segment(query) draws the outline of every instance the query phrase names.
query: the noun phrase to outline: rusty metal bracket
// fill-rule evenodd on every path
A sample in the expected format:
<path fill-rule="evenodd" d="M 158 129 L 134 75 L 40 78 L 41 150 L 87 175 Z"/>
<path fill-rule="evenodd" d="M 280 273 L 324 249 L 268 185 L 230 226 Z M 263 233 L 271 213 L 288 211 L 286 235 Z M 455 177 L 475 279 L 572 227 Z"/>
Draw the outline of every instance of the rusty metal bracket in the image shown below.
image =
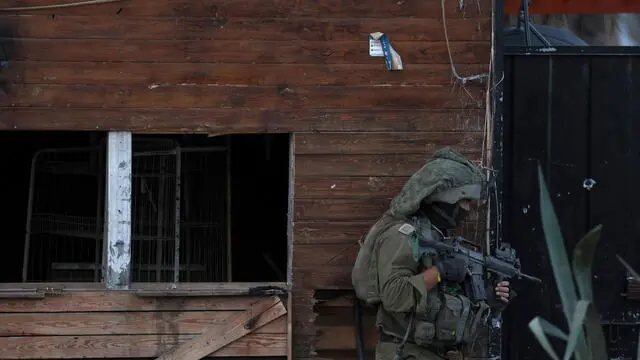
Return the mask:
<path fill-rule="evenodd" d="M 286 288 L 275 286 L 257 286 L 249 289 L 247 294 L 250 296 L 258 296 L 279 295 L 285 295 L 289 292 Z"/>

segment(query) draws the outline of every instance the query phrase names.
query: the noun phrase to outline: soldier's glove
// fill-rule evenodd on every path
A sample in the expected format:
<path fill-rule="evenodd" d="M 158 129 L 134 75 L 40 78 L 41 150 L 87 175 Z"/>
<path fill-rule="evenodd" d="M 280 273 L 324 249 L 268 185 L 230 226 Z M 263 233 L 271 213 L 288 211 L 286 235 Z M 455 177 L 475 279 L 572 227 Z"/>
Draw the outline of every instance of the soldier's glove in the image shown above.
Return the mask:
<path fill-rule="evenodd" d="M 467 261 L 463 259 L 455 258 L 450 258 L 439 262 L 436 266 L 440 274 L 441 278 L 456 282 L 463 282 L 467 273 Z"/>

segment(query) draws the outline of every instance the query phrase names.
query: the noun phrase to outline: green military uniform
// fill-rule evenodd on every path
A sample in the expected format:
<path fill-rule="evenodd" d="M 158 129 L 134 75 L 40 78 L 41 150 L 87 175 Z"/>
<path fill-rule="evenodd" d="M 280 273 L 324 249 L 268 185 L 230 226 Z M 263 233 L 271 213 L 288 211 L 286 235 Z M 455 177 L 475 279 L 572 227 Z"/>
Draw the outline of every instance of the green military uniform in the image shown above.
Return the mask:
<path fill-rule="evenodd" d="M 422 210 L 431 202 L 454 204 L 461 199 L 480 199 L 483 186 L 483 175 L 480 168 L 449 147 L 435 153 L 433 159 L 411 176 L 401 191 L 392 201 L 390 207 L 376 223 L 362 241 L 370 258 L 357 259 L 353 275 L 356 292 L 367 298 L 367 302 L 378 306 L 376 325 L 380 331 L 380 340 L 376 348 L 376 360 L 381 360 L 408 359 L 422 360 L 451 359 L 460 359 L 468 343 L 473 341 L 478 325 L 488 316 L 490 307 L 487 303 L 471 304 L 468 298 L 456 288 L 451 292 L 437 285 L 428 291 L 423 275 L 424 270 L 433 265 L 436 260 L 417 246 L 417 234 L 433 234 L 433 216 L 425 214 Z M 368 282 L 367 291 L 361 290 L 365 277 Z M 455 219 L 443 215 L 451 224 L 455 226 Z M 488 294 L 493 294 L 492 289 L 488 289 Z"/>

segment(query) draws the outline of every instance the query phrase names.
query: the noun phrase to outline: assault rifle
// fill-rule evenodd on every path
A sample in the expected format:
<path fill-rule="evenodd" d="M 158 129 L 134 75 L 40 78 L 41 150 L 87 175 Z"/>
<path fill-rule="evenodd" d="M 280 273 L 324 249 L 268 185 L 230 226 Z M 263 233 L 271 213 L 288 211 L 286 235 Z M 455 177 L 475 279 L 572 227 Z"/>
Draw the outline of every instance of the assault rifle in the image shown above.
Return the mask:
<path fill-rule="evenodd" d="M 504 242 L 496 252 L 495 256 L 488 256 L 464 246 L 462 244 L 473 244 L 462 237 L 446 237 L 441 239 L 431 240 L 421 236 L 419 242 L 420 247 L 437 256 L 440 259 L 453 258 L 462 258 L 467 261 L 470 278 L 471 287 L 470 292 L 470 300 L 475 301 L 487 300 L 487 296 L 485 282 L 483 276 L 485 270 L 496 275 L 500 280 L 513 278 L 524 279 L 542 284 L 542 280 L 536 277 L 522 273 L 520 269 L 520 259 L 516 257 L 515 249 L 511 248 L 510 244 Z"/>

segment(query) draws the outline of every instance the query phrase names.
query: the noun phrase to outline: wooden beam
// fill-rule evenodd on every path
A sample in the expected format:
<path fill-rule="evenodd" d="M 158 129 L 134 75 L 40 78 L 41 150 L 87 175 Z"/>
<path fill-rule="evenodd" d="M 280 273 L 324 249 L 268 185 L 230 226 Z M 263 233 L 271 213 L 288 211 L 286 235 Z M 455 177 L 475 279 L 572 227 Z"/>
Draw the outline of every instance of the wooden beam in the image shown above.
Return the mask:
<path fill-rule="evenodd" d="M 56 15 L 54 22 L 46 15 L 22 16 L 8 16 L 0 14 L 0 20 L 5 28 L 12 29 L 12 38 L 36 38 L 59 39 L 80 38 L 91 39 L 172 40 L 224 40 L 245 41 L 249 40 L 280 41 L 360 41 L 367 38 L 371 30 L 379 27 L 379 20 L 371 18 L 300 17 L 268 18 L 261 16 L 244 18 L 240 17 L 218 18 L 206 16 L 172 18 L 166 17 L 119 17 L 117 21 L 107 16 L 69 16 L 63 13 Z M 394 17 L 385 18 L 385 32 L 393 35 L 393 41 L 426 41 L 445 40 L 442 21 L 439 10 L 432 18 Z M 472 18 L 447 18 L 447 34 L 450 41 L 489 41 L 491 34 L 491 18 L 487 16 Z M 222 72 L 221 68 L 212 72 Z"/>
<path fill-rule="evenodd" d="M 256 283 L 234 282 L 232 283 L 137 283 L 131 285 L 131 290 L 135 290 L 136 295 L 142 297 L 191 297 L 214 296 L 218 297 L 229 296 L 258 296 L 281 295 L 285 293 L 288 289 L 288 284 L 281 282 L 260 282 Z"/>
<path fill-rule="evenodd" d="M 355 349 L 355 328 L 351 325 L 346 325 L 342 326 L 318 326 L 317 345 L 316 350 L 350 350 Z M 364 323 L 371 326 L 363 326 L 363 336 L 366 350 L 374 349 L 379 339 L 379 334 L 376 329 L 371 320 L 375 320 L 373 318 Z"/>
<path fill-rule="evenodd" d="M 233 108 L 203 109 L 173 109 L 159 108 L 137 109 L 112 108 L 88 109 L 59 108 L 54 111 L 49 107 L 34 107 L 26 108 L 4 107 L 0 113 L 0 130 L 59 130 L 64 129 L 100 131 L 119 130 L 130 130 L 136 133 L 203 133 L 217 135 L 239 133 L 294 132 L 321 132 L 325 131 L 356 132 L 365 129 L 369 132 L 460 131 L 479 131 L 483 130 L 484 116 L 482 110 L 428 109 L 302 109 L 288 110 Z M 83 72 L 81 65 L 77 65 L 76 70 Z M 423 159 L 429 154 L 422 154 L 419 158 Z M 126 72 L 124 76 L 132 77 Z"/>
<path fill-rule="evenodd" d="M 211 293 L 211 296 L 253 296 L 257 295 L 264 296 L 273 294 L 257 291 L 261 288 L 287 288 L 286 282 L 235 282 L 231 283 L 209 282 L 181 283 L 165 282 L 141 283 L 139 282 L 131 284 L 128 290 L 135 291 L 139 290 L 143 291 L 194 290 Z M 21 282 L 17 283 L 0 283 L 0 291 L 33 290 L 43 291 L 54 290 L 64 290 L 64 292 L 81 291 L 101 291 L 105 290 L 105 286 L 100 283 L 62 282 L 42 282 L 24 283 Z"/>
<path fill-rule="evenodd" d="M 0 337 L 4 337 L 36 336 L 76 336 L 81 337 L 90 336 L 169 335 L 199 335 L 214 327 L 226 326 L 230 316 L 241 314 L 246 310 L 233 311 L 140 311 L 132 307 L 129 311 L 108 312 L 104 311 L 82 312 L 54 312 L 34 314 L 18 313 L 10 314 L 0 313 Z M 258 329 L 254 334 L 287 334 L 286 318 L 280 318 Z M 38 301 L 23 301 L 27 302 L 40 302 Z"/>
<path fill-rule="evenodd" d="M 131 183 L 132 161 L 132 132 L 109 132 L 107 150 L 107 168 L 105 230 L 105 256 L 103 277 L 108 289 L 128 289 L 130 280 L 131 256 Z"/>
<path fill-rule="evenodd" d="M 207 109 L 232 108 L 271 109 L 283 110 L 313 108 L 365 109 L 369 108 L 388 109 L 404 108 L 409 109 L 479 109 L 485 106 L 482 100 L 485 89 L 475 84 L 464 87 L 468 95 L 463 96 L 457 91 L 452 91 L 451 85 L 437 85 L 421 87 L 418 94 L 414 87 L 330 86 L 268 86 L 198 85 L 182 84 L 146 86 L 89 84 L 85 85 L 14 84 L 8 93 L 3 96 L 2 107 L 27 107 L 76 108 L 87 108 L 102 109 L 106 108 L 131 109 L 154 108 L 181 109 L 185 110 L 194 108 Z"/>
<path fill-rule="evenodd" d="M 192 339 L 198 335 L 171 334 L 173 335 L 151 335 L 81 336 L 46 336 L 0 337 L 0 352 L 2 359 L 86 359 L 90 358 L 111 359 L 152 359 L 180 344 Z M 215 357 L 228 357 L 235 360 L 241 360 L 237 357 L 251 357 L 256 358 L 281 357 L 286 355 L 286 334 L 261 334 L 254 332 L 226 346 L 216 353 Z"/>
<path fill-rule="evenodd" d="M 279 297 L 274 296 L 257 303 L 244 312 L 230 317 L 227 326 L 223 327 L 215 327 L 195 338 L 178 346 L 157 358 L 157 360 L 198 360 L 214 353 L 231 343 L 282 316 L 287 314 L 287 310 Z"/>
<path fill-rule="evenodd" d="M 461 153 L 470 154 L 481 154 L 483 149 L 484 132 L 480 131 L 475 132 L 467 131 L 425 132 L 412 131 L 410 132 L 378 133 L 358 132 L 347 133 L 341 132 L 306 133 L 296 134 L 295 141 L 295 149 L 296 155 L 347 154 L 354 154 L 361 155 L 368 154 L 372 155 L 390 152 L 397 154 L 417 154 L 421 153 L 430 154 L 445 146 L 451 146 Z"/>
<path fill-rule="evenodd" d="M 184 297 L 141 297 L 129 291 L 66 291 L 57 296 L 44 296 L 44 292 L 37 292 L 45 297 L 37 301 L 28 301 L 18 298 L 9 299 L 5 297 L 0 302 L 0 313 L 40 313 L 40 317 L 50 313 L 81 312 L 87 313 L 100 312 L 125 312 L 138 311 L 142 312 L 203 311 L 244 311 L 257 301 L 265 298 L 264 296 Z"/>
<path fill-rule="evenodd" d="M 440 18 L 441 6 L 440 1 L 413 1 L 400 3 L 393 1 L 378 1 L 373 6 L 371 2 L 349 2 L 330 0 L 321 0 L 310 2 L 302 2 L 295 0 L 245 0 L 241 2 L 234 0 L 202 1 L 167 0 L 162 1 L 138 0 L 134 1 L 123 1 L 85 6 L 66 7 L 63 15 L 86 15 L 98 18 L 103 17 L 113 17 L 117 14 L 119 18 L 140 17 L 180 17 L 176 21 L 197 17 L 208 17 L 209 21 L 203 31 L 209 26 L 221 30 L 221 20 L 233 23 L 231 20 L 242 17 L 257 17 L 265 19 L 264 23 L 256 26 L 268 27 L 272 20 L 267 18 L 282 18 L 305 17 L 310 19 L 324 17 L 348 19 L 359 18 L 381 18 L 385 20 L 396 17 L 429 18 Z M 477 4 L 470 2 L 460 10 L 458 1 L 445 1 L 445 8 L 448 18 L 487 16 L 491 14 L 490 2 L 483 1 Z M 53 3 L 67 3 L 72 1 L 28 0 L 3 0 L 0 7 L 4 9 L 9 8 L 49 5 Z M 60 8 L 39 8 L 31 11 L 2 11 L 7 14 L 61 14 Z M 299 32 L 311 31 L 309 25 Z M 53 23 L 48 27 L 55 27 Z"/>
<path fill-rule="evenodd" d="M 451 64 L 414 64 L 400 72 L 381 71 L 379 63 L 354 65 L 350 64 L 325 64 L 321 66 L 308 64 L 254 64 L 218 63 L 103 62 L 21 61 L 11 61 L 11 70 L 2 74 L 8 82 L 30 84 L 83 84 L 165 86 L 172 84 L 206 85 L 211 84 L 270 86 L 285 84 L 289 86 L 360 85 L 394 85 L 407 86 L 452 85 Z M 455 64 L 458 72 L 464 74 L 474 74 L 487 72 L 487 64 Z M 115 72 L 120 76 L 112 76 Z"/>
<path fill-rule="evenodd" d="M 297 41 L 177 40 L 167 40 L 85 39 L 21 39 L 12 39 L 11 47 L 17 51 L 10 52 L 13 60 L 99 62 L 105 61 L 120 62 L 186 62 L 190 63 L 215 62 L 245 64 L 313 64 L 319 67 L 328 64 L 342 64 L 347 63 L 356 65 L 371 64 L 373 61 L 369 55 L 367 46 L 362 47 L 362 41 L 332 41 L 329 47 L 325 41 Z M 488 64 L 490 55 L 490 43 L 486 41 L 461 41 L 451 42 L 448 48 L 445 41 L 419 42 L 417 46 L 415 41 L 396 41 L 392 39 L 394 49 L 410 64 L 449 64 L 449 49 L 457 64 Z M 123 100 L 127 98 L 129 89 L 123 88 L 121 93 L 113 94 Z M 461 99 L 469 96 L 460 89 L 456 89 Z M 101 90 L 88 87 L 87 91 L 94 94 L 100 93 Z M 448 94 L 452 89 L 448 88 L 440 90 Z M 404 96 L 398 96 L 394 98 L 401 102 Z M 61 92 L 55 96 L 65 96 Z M 408 90 L 397 89 L 403 93 Z M 226 90 L 232 92 L 238 88 Z M 52 90 L 43 88 L 48 93 Z M 297 94 L 285 93 L 290 96 Z"/>

